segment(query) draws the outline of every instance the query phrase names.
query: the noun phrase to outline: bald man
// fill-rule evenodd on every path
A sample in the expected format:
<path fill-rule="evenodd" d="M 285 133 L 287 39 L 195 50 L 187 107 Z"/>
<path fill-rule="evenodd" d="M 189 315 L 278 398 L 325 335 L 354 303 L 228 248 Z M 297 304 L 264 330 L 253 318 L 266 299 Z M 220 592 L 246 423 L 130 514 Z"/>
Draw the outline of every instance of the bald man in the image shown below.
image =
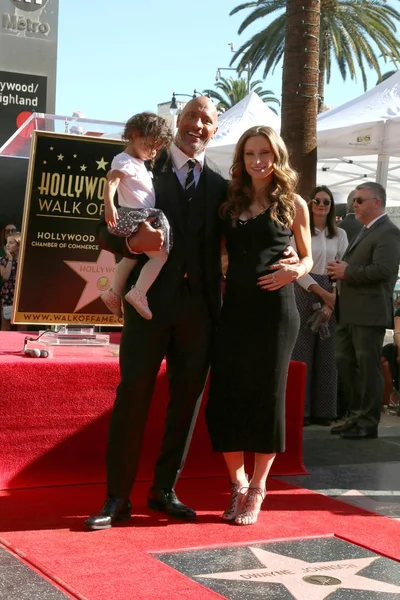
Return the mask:
<path fill-rule="evenodd" d="M 107 455 L 107 497 L 102 509 L 86 521 L 86 528 L 92 530 L 109 528 L 117 521 L 129 519 L 131 515 L 130 495 L 136 478 L 147 417 L 159 368 L 164 357 L 167 361 L 170 391 L 170 397 L 160 455 L 156 464 L 153 483 L 148 496 L 148 508 L 163 512 L 172 517 L 189 521 L 196 518 L 196 512 L 178 500 L 174 488 L 184 464 L 208 371 L 211 342 L 221 304 L 221 267 L 218 210 L 226 195 L 227 182 L 205 158 L 205 149 L 217 130 L 217 113 L 213 102 L 208 97 L 197 97 L 187 103 L 177 120 L 177 132 L 169 154 L 163 154 L 156 162 L 153 172 L 153 179 L 156 195 L 156 207 L 164 211 L 173 232 L 173 246 L 167 261 L 148 294 L 153 320 L 144 320 L 127 302 L 125 309 L 120 354 L 121 378 L 111 418 Z M 137 256 L 142 252 L 160 250 L 163 241 L 161 230 L 153 228 L 150 223 L 144 223 L 136 235 L 126 240 L 108 234 L 106 224 L 102 223 L 99 229 L 99 243 L 102 248 L 127 257 Z M 141 255 L 128 283 L 128 290 L 134 284 L 146 257 Z M 186 190 L 189 177 L 192 183 Z"/>

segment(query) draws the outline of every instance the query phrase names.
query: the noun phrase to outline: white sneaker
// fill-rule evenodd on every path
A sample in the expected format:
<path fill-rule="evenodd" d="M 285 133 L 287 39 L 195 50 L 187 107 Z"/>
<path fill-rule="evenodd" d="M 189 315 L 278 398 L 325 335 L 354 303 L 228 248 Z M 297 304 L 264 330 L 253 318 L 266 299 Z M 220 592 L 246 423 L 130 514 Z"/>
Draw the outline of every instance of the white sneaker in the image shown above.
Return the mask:
<path fill-rule="evenodd" d="M 121 296 L 117 295 L 111 288 L 105 292 L 100 296 L 102 300 L 109 310 L 115 315 L 121 318 L 123 315 L 121 307 Z"/>
<path fill-rule="evenodd" d="M 132 287 L 130 291 L 125 295 L 125 299 L 129 302 L 144 319 L 148 320 L 152 320 L 152 313 L 149 308 L 146 294 L 145 294 L 135 287 Z"/>

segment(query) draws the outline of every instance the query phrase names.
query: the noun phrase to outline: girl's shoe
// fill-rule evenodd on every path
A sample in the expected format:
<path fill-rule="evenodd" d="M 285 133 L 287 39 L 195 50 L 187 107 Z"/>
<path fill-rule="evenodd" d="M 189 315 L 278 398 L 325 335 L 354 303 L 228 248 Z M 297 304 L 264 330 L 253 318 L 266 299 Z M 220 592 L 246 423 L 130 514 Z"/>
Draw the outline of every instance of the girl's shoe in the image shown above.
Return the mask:
<path fill-rule="evenodd" d="M 256 487 L 249 487 L 245 496 L 244 502 L 241 510 L 235 519 L 235 523 L 239 525 L 248 525 L 256 523 L 261 507 L 263 501 L 266 495 L 266 491 L 260 488 Z"/>
<path fill-rule="evenodd" d="M 103 293 L 100 297 L 109 310 L 115 315 L 120 318 L 123 316 L 121 305 L 121 297 L 117 294 L 111 288 Z"/>
<path fill-rule="evenodd" d="M 152 320 L 152 314 L 149 308 L 146 294 L 142 292 L 136 287 L 132 287 L 130 291 L 125 295 L 125 299 L 129 302 L 144 319 L 148 320 Z"/>
<path fill-rule="evenodd" d="M 222 518 L 228 521 L 233 521 L 237 516 L 241 509 L 248 487 L 244 486 L 240 483 L 231 483 L 231 492 L 230 503 L 228 509 L 223 513 Z"/>

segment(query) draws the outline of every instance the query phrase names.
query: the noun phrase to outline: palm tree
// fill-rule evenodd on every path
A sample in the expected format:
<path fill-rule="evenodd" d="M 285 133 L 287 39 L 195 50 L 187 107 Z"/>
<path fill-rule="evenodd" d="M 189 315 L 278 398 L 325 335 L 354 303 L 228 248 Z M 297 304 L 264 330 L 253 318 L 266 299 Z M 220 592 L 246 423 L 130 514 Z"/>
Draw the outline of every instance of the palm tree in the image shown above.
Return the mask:
<path fill-rule="evenodd" d="M 325 82 L 329 83 L 331 75 L 332 61 L 336 61 L 343 79 L 349 75 L 351 79 L 356 79 L 357 72 L 360 71 L 365 91 L 367 87 L 366 67 L 374 69 L 380 78 L 381 74 L 378 57 L 389 54 L 396 60 L 400 60 L 399 43 L 396 34 L 396 22 L 400 24 L 400 13 L 383 0 L 320 0 L 321 17 L 319 43 L 319 67 L 320 71 L 319 86 L 320 104 L 323 104 L 324 88 Z M 276 19 L 246 42 L 236 51 L 231 63 L 238 61 L 238 70 L 242 69 L 250 62 L 254 71 L 264 63 L 264 77 L 277 66 L 283 56 L 286 22 L 286 16 L 283 12 Z M 258 0 L 239 5 L 231 11 L 230 16 L 243 10 L 255 8 L 241 24 L 238 33 L 240 34 L 249 26 L 259 19 L 264 19 L 277 11 L 286 9 L 286 0 Z"/>
<path fill-rule="evenodd" d="M 237 79 L 231 78 L 225 78 L 221 77 L 219 81 L 214 85 L 225 94 L 225 97 L 217 91 L 209 89 L 204 90 L 203 94 L 209 96 L 218 102 L 217 107 L 218 112 L 223 112 L 231 108 L 248 95 L 248 85 L 247 81 L 241 78 Z M 271 90 L 262 90 L 263 81 L 258 80 L 250 83 L 249 90 L 257 93 L 260 98 L 268 105 L 272 103 L 280 105 L 280 103 Z M 277 113 L 276 109 L 270 105 L 271 110 Z"/>
<path fill-rule="evenodd" d="M 284 42 L 284 53 L 282 91 L 281 134 L 289 150 L 291 164 L 300 175 L 298 191 L 303 197 L 307 198 L 316 181 L 317 149 L 317 132 L 318 92 L 319 80 L 318 73 L 319 51 L 320 4 L 314 0 L 301 0 L 302 10 L 298 9 L 299 0 L 287 0 L 286 15 L 286 36 Z"/>
<path fill-rule="evenodd" d="M 392 70 L 387 72 L 386 72 L 381 75 L 378 80 L 377 80 L 375 85 L 377 85 L 388 79 L 396 73 L 397 73 L 397 70 Z"/>

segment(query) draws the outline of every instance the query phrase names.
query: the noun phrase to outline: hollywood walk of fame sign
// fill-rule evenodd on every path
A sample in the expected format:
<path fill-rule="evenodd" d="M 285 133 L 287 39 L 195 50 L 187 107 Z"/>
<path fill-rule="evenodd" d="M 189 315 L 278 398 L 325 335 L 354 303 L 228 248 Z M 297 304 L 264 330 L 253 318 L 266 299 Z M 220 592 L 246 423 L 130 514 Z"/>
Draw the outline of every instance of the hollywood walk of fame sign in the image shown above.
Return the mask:
<path fill-rule="evenodd" d="M 229 600 L 262 600 L 266 598 L 270 600 L 336 600 L 353 600 L 358 597 L 370 600 L 392 600 L 400 598 L 400 571 L 398 563 L 339 539 L 331 537 L 321 538 L 219 548 L 153 555 L 158 559 L 183 573 Z"/>
<path fill-rule="evenodd" d="M 33 135 L 24 210 L 21 247 L 13 314 L 13 322 L 23 324 L 31 323 L 48 325 L 121 326 L 123 321 L 111 314 L 99 296 L 110 287 L 115 266 L 115 256 L 99 249 L 96 237 L 96 229 L 103 212 L 104 188 L 107 174 L 114 156 L 122 151 L 122 142 L 100 138 L 36 131 Z"/>

